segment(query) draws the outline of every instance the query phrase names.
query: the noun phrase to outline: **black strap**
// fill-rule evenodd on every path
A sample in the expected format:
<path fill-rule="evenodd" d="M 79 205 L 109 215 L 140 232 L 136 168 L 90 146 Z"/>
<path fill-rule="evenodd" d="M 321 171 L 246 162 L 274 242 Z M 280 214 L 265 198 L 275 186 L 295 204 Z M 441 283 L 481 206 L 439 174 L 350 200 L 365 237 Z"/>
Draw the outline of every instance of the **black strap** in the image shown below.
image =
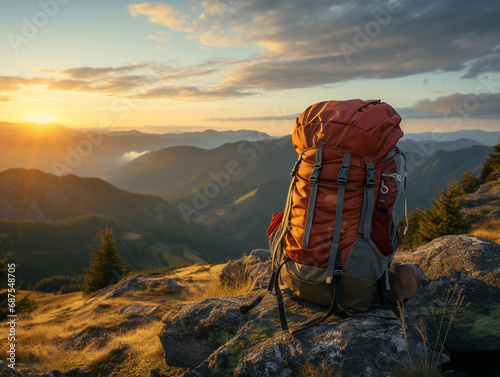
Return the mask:
<path fill-rule="evenodd" d="M 271 292 L 272 292 L 274 285 L 274 280 L 275 282 L 277 272 L 273 270 L 267 289 L 267 291 L 258 296 L 251 304 L 247 305 L 241 305 L 239 309 L 240 313 L 245 314 L 247 313 L 260 304 L 260 303 L 265 296 L 267 294 Z"/>
<path fill-rule="evenodd" d="M 291 258 L 287 257 L 285 259 L 279 266 L 272 274 L 268 286 L 267 291 L 257 297 L 251 304 L 247 305 L 242 305 L 239 309 L 240 313 L 245 314 L 247 313 L 260 304 L 266 294 L 272 292 L 273 288 L 275 290 L 278 302 L 278 306 L 280 318 L 283 330 L 287 330 L 288 329 L 285 315 L 284 311 L 283 298 L 281 290 L 279 287 L 279 275 L 283 266 Z"/>
<path fill-rule="evenodd" d="M 322 166 L 323 147 L 316 148 L 316 153 L 315 164 L 312 172 L 310 176 L 309 181 L 311 184 L 311 194 L 310 194 L 306 220 L 303 241 L 303 248 L 309 248 L 311 231 L 313 222 L 315 208 L 318 189 L 318 184 L 320 173 Z"/>
<path fill-rule="evenodd" d="M 276 271 L 276 275 L 274 281 L 274 287 L 276 294 L 279 315 L 281 326 L 283 331 L 287 331 L 288 327 L 284 308 L 283 296 L 281 290 L 279 286 L 279 276 L 281 269 L 284 265 L 289 259 L 290 258 L 286 258 L 284 262 L 280 265 Z"/>

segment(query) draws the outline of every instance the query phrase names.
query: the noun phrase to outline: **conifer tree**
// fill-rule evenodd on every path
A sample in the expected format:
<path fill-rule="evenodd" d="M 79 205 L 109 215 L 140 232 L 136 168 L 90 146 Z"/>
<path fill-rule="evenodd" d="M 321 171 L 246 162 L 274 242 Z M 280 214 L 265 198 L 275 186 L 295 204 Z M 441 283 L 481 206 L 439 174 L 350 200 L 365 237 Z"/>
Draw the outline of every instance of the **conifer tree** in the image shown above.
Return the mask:
<path fill-rule="evenodd" d="M 37 308 L 36 302 L 29 298 L 29 295 L 22 298 L 22 299 L 15 301 L 14 312 L 10 312 L 8 304 L 9 290 L 5 288 L 5 290 L 0 291 L 0 320 L 6 318 L 8 314 L 18 314 L 22 312 L 27 312 L 32 311 Z M 8 260 L 3 258 L 0 262 L 0 283 L 3 285 L 8 282 Z M 15 286 L 16 283 L 13 283 L 14 285 L 10 287 L 14 295 L 16 295 L 19 288 Z M 18 266 L 16 264 L 16 269 Z"/>
<path fill-rule="evenodd" d="M 490 153 L 483 165 L 481 175 L 480 177 L 481 181 L 486 182 L 492 179 L 491 174 L 495 172 L 500 172 L 500 142 L 492 148 L 494 153 Z"/>
<path fill-rule="evenodd" d="M 431 201 L 432 207 L 431 209 L 424 211 L 420 220 L 419 228 L 419 232 L 422 242 L 428 242 L 440 236 L 451 234 L 460 234 L 468 231 L 469 225 L 461 211 L 463 205 L 462 190 L 454 179 L 449 185 L 446 191 L 440 189 L 440 197 Z"/>
<path fill-rule="evenodd" d="M 475 175 L 474 175 L 470 169 L 468 171 L 461 176 L 461 180 L 463 191 L 466 193 L 471 193 L 476 191 L 476 190 L 479 186 L 479 182 Z"/>
<path fill-rule="evenodd" d="M 105 227 L 107 228 L 101 232 L 101 242 L 100 249 L 96 249 L 92 248 L 90 265 L 90 269 L 84 269 L 85 275 L 83 286 L 83 294 L 90 294 L 98 290 L 115 283 L 122 278 L 125 274 L 129 272 L 129 266 L 124 264 L 122 257 L 118 253 L 115 243 L 112 228 Z"/>
<path fill-rule="evenodd" d="M 408 229 L 406 234 L 404 234 L 404 220 L 399 221 L 398 226 L 398 230 L 400 237 L 400 241 L 399 246 L 403 249 L 409 249 L 417 247 L 423 244 L 420 233 L 420 224 L 423 214 L 427 210 L 423 210 L 419 207 L 411 212 L 409 217 L 408 224 Z"/>

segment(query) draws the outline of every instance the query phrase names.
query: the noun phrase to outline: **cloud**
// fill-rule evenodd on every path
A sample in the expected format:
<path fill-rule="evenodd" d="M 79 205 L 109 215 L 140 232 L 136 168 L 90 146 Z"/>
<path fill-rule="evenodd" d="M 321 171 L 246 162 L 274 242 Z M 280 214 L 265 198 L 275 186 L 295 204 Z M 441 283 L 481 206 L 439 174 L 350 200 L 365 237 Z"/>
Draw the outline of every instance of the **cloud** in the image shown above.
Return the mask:
<path fill-rule="evenodd" d="M 160 24 L 166 26 L 170 29 L 176 31 L 185 31 L 190 32 L 193 30 L 189 25 L 190 17 L 186 15 L 181 15 L 179 11 L 169 4 L 151 3 L 144 3 L 140 4 L 133 4 L 129 6 L 129 12 L 134 18 L 143 15 L 148 17 L 148 22 Z"/>
<path fill-rule="evenodd" d="M 106 67 L 102 68 L 90 67 L 81 67 L 64 70 L 36 69 L 51 76 L 30 78 L 10 76 L 0 76 L 0 95 L 24 90 L 35 86 L 39 86 L 52 90 L 102 94 L 117 97 L 130 97 L 144 99 L 171 98 L 181 100 L 199 100 L 203 101 L 248 96 L 255 93 L 230 86 L 218 86 L 215 79 L 219 74 L 219 70 L 228 65 L 234 64 L 234 60 L 220 59 L 211 59 L 192 66 L 177 66 L 172 64 L 156 63 L 150 63 L 127 65 L 119 67 Z M 2 96 L 1 101 L 14 100 L 11 96 Z"/>
<path fill-rule="evenodd" d="M 337 83 L 357 79 L 376 79 L 395 78 L 430 72 L 461 72 L 464 78 L 475 78 L 482 74 L 500 70 L 500 50 L 498 46 L 498 19 L 500 15 L 500 3 L 483 0 L 472 2 L 465 0 L 420 1 L 398 0 L 370 2 L 365 0 L 317 1 L 313 6 L 308 2 L 253 0 L 227 2 L 209 0 L 187 15 L 169 5 L 153 3 L 131 5 L 129 10 L 133 16 L 146 15 L 149 21 L 167 26 L 171 32 L 184 33 L 185 37 L 198 40 L 201 46 L 214 47 L 256 47 L 260 49 L 247 63 L 234 67 L 220 84 L 224 86 L 268 90 L 292 89 Z"/>
<path fill-rule="evenodd" d="M 131 151 L 123 154 L 120 159 L 122 162 L 127 163 L 145 154 L 151 152 L 149 151 L 145 151 L 139 152 Z"/>
<path fill-rule="evenodd" d="M 150 35 L 146 38 L 157 41 L 159 43 L 170 42 L 171 40 L 167 37 L 165 32 L 158 32 L 153 35 Z"/>
<path fill-rule="evenodd" d="M 229 122 L 246 121 L 257 121 L 280 120 L 294 120 L 301 114 L 299 113 L 295 114 L 281 115 L 270 116 L 252 117 L 244 117 L 228 118 L 230 117 L 222 118 L 217 117 L 213 118 L 208 118 L 204 120 L 207 121 Z"/>
<path fill-rule="evenodd" d="M 159 98 L 170 98 L 174 99 L 191 98 L 199 100 L 214 100 L 227 98 L 244 97 L 252 95 L 252 92 L 245 92 L 231 88 L 201 88 L 193 86 L 162 86 L 160 87 L 146 90 L 135 95 L 136 98 L 144 99 Z"/>
<path fill-rule="evenodd" d="M 67 77 L 77 79 L 98 79 L 103 77 L 107 77 L 120 74 L 127 73 L 149 67 L 145 64 L 134 64 L 132 65 L 127 65 L 119 67 L 108 67 L 102 68 L 86 67 L 82 67 L 64 70 L 56 70 L 40 69 L 40 71 L 54 75 Z"/>
<path fill-rule="evenodd" d="M 500 118 L 500 93 L 493 94 L 489 93 L 474 94 L 472 93 L 464 94 L 456 93 L 450 95 L 442 96 L 434 100 L 425 99 L 417 102 L 413 107 L 413 113 L 418 117 L 419 114 L 434 114 L 438 115 L 453 114 L 463 114 L 473 116 L 489 116 L 494 115 Z"/>
<path fill-rule="evenodd" d="M 0 102 L 10 102 L 15 100 L 16 99 L 10 96 L 0 95 Z"/>

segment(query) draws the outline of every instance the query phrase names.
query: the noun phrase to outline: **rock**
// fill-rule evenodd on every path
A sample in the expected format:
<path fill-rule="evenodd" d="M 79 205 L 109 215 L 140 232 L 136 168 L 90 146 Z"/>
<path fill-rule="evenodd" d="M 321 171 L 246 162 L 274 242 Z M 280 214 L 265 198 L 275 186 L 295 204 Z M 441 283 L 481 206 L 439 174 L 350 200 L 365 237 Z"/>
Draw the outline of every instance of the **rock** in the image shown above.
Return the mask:
<path fill-rule="evenodd" d="M 121 346 L 120 346 L 113 349 L 108 353 L 95 360 L 94 360 L 83 368 L 86 374 L 92 376 L 107 376 L 111 375 L 115 368 L 119 366 L 126 360 L 130 353 L 130 346 L 126 344 Z"/>
<path fill-rule="evenodd" d="M 235 261 L 228 262 L 221 272 L 220 279 L 225 282 L 231 282 L 235 276 L 242 276 L 255 282 L 251 290 L 254 291 L 266 288 L 268 283 L 271 272 L 271 264 L 268 262 L 272 259 L 269 250 L 260 249 L 256 249 L 249 255 Z"/>
<path fill-rule="evenodd" d="M 46 373 L 47 377 L 59 377 L 63 376 L 63 373 L 58 370 L 51 370 Z"/>
<path fill-rule="evenodd" d="M 396 261 L 413 263 L 421 269 L 422 273 L 421 277 L 422 281 L 421 289 L 416 297 L 408 302 L 406 306 L 409 313 L 423 318 L 428 325 L 434 323 L 434 317 L 429 313 L 434 310 L 434 306 L 445 301 L 448 291 L 462 291 L 465 296 L 464 303 L 468 308 L 462 308 L 453 322 L 446 343 L 447 350 L 458 352 L 473 352 L 492 351 L 500 349 L 500 244 L 471 235 L 451 235 L 438 238 L 414 251 L 396 254 Z"/>
<path fill-rule="evenodd" d="M 115 284 L 102 289 L 95 293 L 92 297 L 92 299 L 99 298 L 109 298 L 120 297 L 133 292 L 142 291 L 151 291 L 162 294 L 176 292 L 185 289 L 179 285 L 176 280 L 166 276 L 152 276 L 130 275 L 132 276 L 127 276 L 120 280 Z"/>
<path fill-rule="evenodd" d="M 302 365 L 308 362 L 319 366 L 327 359 L 332 371 L 342 368 L 358 376 L 389 376 L 399 367 L 409 364 L 407 346 L 413 359 L 424 358 L 423 340 L 415 327 L 419 324 L 417 318 L 406 317 L 406 338 L 401 324 L 389 310 L 379 307 L 366 314 L 346 319 L 331 318 L 324 324 L 299 331 L 293 334 L 281 331 L 275 297 L 267 294 L 262 303 L 249 313 L 244 315 L 239 312 L 239 306 L 250 303 L 257 294 L 255 290 L 266 286 L 270 270 L 269 252 L 257 249 L 248 256 L 229 264 L 227 276 L 231 276 L 230 270 L 256 278 L 254 288 L 244 297 L 226 297 L 210 298 L 198 303 L 186 304 L 171 311 L 163 317 L 164 326 L 159 336 L 165 352 L 165 360 L 168 365 L 195 368 L 182 376 L 279 376 L 293 376 L 298 374 Z M 288 319 L 291 324 L 298 324 L 325 312 L 323 308 L 285 293 L 285 302 Z M 433 350 L 435 340 L 430 336 L 427 340 L 427 350 Z M 448 357 L 445 353 L 441 355 L 440 363 L 448 361 Z"/>
<path fill-rule="evenodd" d="M 500 217 L 500 180 L 484 183 L 473 193 L 468 194 L 464 196 L 464 205 L 463 212 L 467 215 L 472 217 L 477 216 L 482 219 L 489 217 L 498 218 Z"/>
<path fill-rule="evenodd" d="M 64 377 L 89 377 L 89 375 L 81 370 L 77 367 L 73 368 L 64 373 Z"/>
<path fill-rule="evenodd" d="M 0 377 L 16 377 L 21 375 L 14 370 L 8 367 L 7 363 L 3 362 L 0 362 Z"/>
<path fill-rule="evenodd" d="M 138 304 L 129 304 L 131 305 L 127 305 L 120 309 L 120 314 L 144 315 L 149 315 L 154 313 L 159 307 L 160 306 L 155 306 L 149 305 L 145 306 Z"/>

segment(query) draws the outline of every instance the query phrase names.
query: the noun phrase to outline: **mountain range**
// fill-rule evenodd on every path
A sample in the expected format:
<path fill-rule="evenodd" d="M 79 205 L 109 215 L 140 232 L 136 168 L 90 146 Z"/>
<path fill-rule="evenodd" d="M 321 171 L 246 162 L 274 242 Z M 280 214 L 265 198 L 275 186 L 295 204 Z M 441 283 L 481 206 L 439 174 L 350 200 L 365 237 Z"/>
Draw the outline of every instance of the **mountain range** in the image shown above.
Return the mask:
<path fill-rule="evenodd" d="M 124 165 L 141 154 L 172 146 L 195 146 L 199 148 L 215 148 L 225 143 L 243 140 L 267 140 L 273 137 L 261 132 L 248 130 L 228 131 L 207 130 L 202 132 L 195 132 L 159 134 L 150 134 L 137 131 L 114 131 L 110 129 L 91 128 L 87 129 L 73 129 L 57 124 L 9 123 L 0 121 L 0 148 L 4 157 L 0 160 L 0 171 L 14 167 L 37 169 L 60 176 L 68 174 L 75 174 L 81 176 L 106 178 L 112 170 Z"/>
<path fill-rule="evenodd" d="M 83 178 L 72 175 L 60 177 L 32 169 L 10 169 L 0 173 L 0 233 L 4 234 L 0 248 L 1 257 L 9 256 L 24 267 L 19 269 L 19 278 L 32 282 L 35 277 L 39 278 L 56 274 L 79 274 L 88 264 L 89 247 L 98 247 L 97 235 L 106 225 L 113 228 L 122 255 L 134 269 L 157 268 L 176 263 L 192 263 L 209 260 L 223 261 L 228 257 L 240 255 L 244 247 L 233 237 L 195 223 L 186 224 L 176 210 L 158 196 L 139 194 L 121 190 L 98 178 Z"/>
<path fill-rule="evenodd" d="M 460 130 L 447 133 L 434 132 L 412 133 L 408 133 L 403 136 L 402 140 L 431 141 L 442 142 L 453 141 L 460 139 L 470 139 L 482 144 L 489 146 L 495 146 L 499 141 L 500 135 L 500 131 L 467 130 Z"/>
<path fill-rule="evenodd" d="M 32 132 L 19 130 L 20 125 L 0 123 L 1 147 L 6 157 L 0 161 L 0 178 L 0 230 L 7 238 L 0 237 L 0 257 L 16 255 L 17 261 L 25 266 L 22 278 L 30 281 L 56 274 L 77 274 L 88 264 L 89 249 L 98 245 L 97 233 L 106 226 L 113 227 L 120 251 L 134 269 L 154 268 L 179 263 L 191 263 L 210 259 L 218 262 L 256 248 L 266 247 L 266 230 L 272 214 L 283 209 L 290 177 L 289 173 L 297 157 L 290 137 L 275 138 L 253 131 L 212 131 L 159 135 L 144 134 L 138 131 L 114 132 L 103 136 L 99 144 L 97 131 L 80 132 L 58 125 L 49 125 L 45 132 L 31 124 Z M 429 200 L 437 196 L 451 179 L 457 179 L 470 168 L 476 175 L 491 148 L 476 140 L 482 133 L 469 133 L 458 133 L 445 141 L 426 140 L 404 138 L 397 144 L 407 155 L 409 209 L 430 206 Z M 77 152 L 83 138 L 96 147 L 86 156 L 80 156 L 81 160 L 72 160 L 71 172 L 79 173 L 60 176 L 46 173 L 58 162 L 67 162 L 69 149 Z M 99 178 L 85 178 L 80 175 L 93 174 L 107 176 L 107 182 Z M 8 169 L 16 166 L 41 169 Z M 395 213 L 401 217 L 401 204 Z M 490 140 L 497 136 L 490 133 Z"/>
<path fill-rule="evenodd" d="M 109 181 L 119 187 L 136 192 L 159 194 L 172 204 L 186 220 L 207 224 L 216 229 L 223 229 L 241 239 L 251 248 L 263 247 L 265 240 L 265 231 L 272 213 L 281 211 L 284 205 L 289 179 L 289 173 L 297 157 L 290 137 L 263 142 L 248 142 L 230 143 L 211 150 L 179 147 L 167 148 L 141 156 L 118 170 Z M 429 201 L 438 195 L 440 189 L 445 189 L 451 179 L 459 180 L 462 174 L 470 169 L 477 174 L 491 148 L 468 138 L 443 142 L 405 140 L 397 144 L 407 156 L 408 180 L 408 202 L 410 211 L 418 207 L 430 207 Z M 402 217 L 402 203 L 398 203 L 395 214 Z M 228 164 L 233 164 L 233 169 L 228 169 Z"/>

